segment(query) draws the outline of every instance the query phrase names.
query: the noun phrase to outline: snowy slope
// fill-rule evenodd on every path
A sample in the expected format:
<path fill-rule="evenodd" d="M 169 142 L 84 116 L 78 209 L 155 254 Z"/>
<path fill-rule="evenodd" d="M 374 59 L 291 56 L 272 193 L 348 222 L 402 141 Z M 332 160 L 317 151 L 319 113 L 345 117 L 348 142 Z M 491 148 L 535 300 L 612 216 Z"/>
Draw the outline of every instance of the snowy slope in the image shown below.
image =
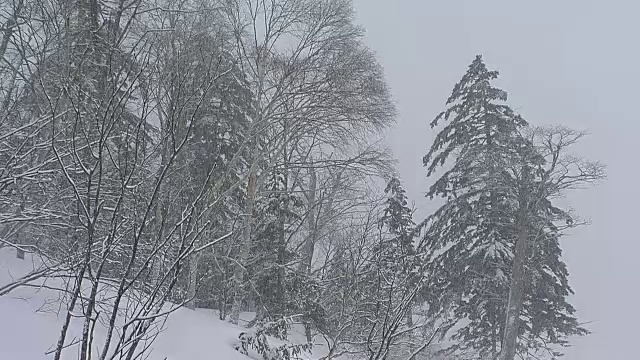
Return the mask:
<path fill-rule="evenodd" d="M 52 354 L 47 354 L 56 342 L 65 311 L 59 311 L 59 292 L 52 289 L 31 287 L 18 289 L 5 296 L 0 296 L 0 360 L 51 360 Z M 217 319 L 215 314 L 210 310 L 201 309 L 194 311 L 186 309 L 179 309 L 169 317 L 163 331 L 153 344 L 153 350 L 148 360 L 248 360 L 249 358 L 237 352 L 234 348 L 242 328 Z M 14 250 L 5 248 L 0 250 L 0 287 L 11 279 L 31 271 L 37 263 L 27 256 L 25 260 L 16 259 Z M 80 324 L 72 322 L 67 339 L 79 338 L 81 331 Z M 70 350 L 65 353 L 69 360 L 78 358 L 75 350 Z M 96 329 L 96 338 L 104 336 L 105 330 L 102 326 Z M 45 283 L 49 287 L 61 286 L 54 280 L 50 280 Z M 250 354 L 252 358 L 261 359 L 255 354 Z"/>

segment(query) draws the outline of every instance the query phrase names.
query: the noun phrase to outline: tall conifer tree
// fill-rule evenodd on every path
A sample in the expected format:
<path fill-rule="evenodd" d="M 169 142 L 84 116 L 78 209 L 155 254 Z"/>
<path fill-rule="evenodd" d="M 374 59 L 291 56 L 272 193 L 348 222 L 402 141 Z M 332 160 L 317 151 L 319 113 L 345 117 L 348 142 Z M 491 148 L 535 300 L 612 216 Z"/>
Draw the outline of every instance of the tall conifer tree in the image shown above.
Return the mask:
<path fill-rule="evenodd" d="M 516 174 L 509 169 L 538 169 L 545 161 L 530 141 L 521 135 L 529 124 L 506 104 L 507 92 L 490 85 L 498 76 L 498 71 L 489 71 L 478 55 L 448 98 L 446 110 L 439 114 L 431 124 L 432 128 L 444 123 L 430 150 L 423 160 L 428 176 L 434 176 L 437 169 L 443 169 L 426 195 L 431 198 L 440 197 L 446 201 L 429 219 L 423 244 L 426 248 L 432 280 L 429 290 L 431 297 L 430 315 L 439 318 L 452 343 L 447 351 L 453 354 L 465 353 L 471 359 L 496 359 L 501 351 L 517 234 L 519 201 L 523 181 L 535 182 L 536 174 L 532 173 L 530 177 L 516 179 Z M 571 290 L 568 285 L 566 267 L 559 257 L 558 235 L 541 226 L 539 230 L 529 233 L 546 234 L 544 244 L 533 250 L 526 259 L 527 278 L 535 285 L 526 289 L 520 313 L 525 325 L 520 327 L 518 352 L 522 355 L 547 350 L 551 353 L 554 345 L 563 345 L 568 335 L 585 333 L 573 315 L 574 310 L 565 300 Z"/>

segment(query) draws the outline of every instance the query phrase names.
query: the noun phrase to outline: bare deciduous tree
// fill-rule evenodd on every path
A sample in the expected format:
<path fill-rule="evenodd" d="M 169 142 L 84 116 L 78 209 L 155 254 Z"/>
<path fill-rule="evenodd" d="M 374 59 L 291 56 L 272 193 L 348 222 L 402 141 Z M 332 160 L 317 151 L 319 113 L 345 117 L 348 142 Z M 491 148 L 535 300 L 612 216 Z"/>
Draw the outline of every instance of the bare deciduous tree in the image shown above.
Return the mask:
<path fill-rule="evenodd" d="M 237 37 L 239 59 L 249 77 L 257 106 L 256 115 L 252 122 L 252 148 L 245 210 L 244 234 L 235 274 L 237 289 L 230 321 L 237 322 L 244 294 L 244 265 L 250 256 L 249 252 L 252 233 L 255 198 L 263 183 L 266 172 L 259 172 L 258 163 L 264 168 L 278 168 L 284 171 L 286 179 L 307 168 L 311 177 L 322 167 L 370 166 L 376 162 L 384 164 L 383 153 L 373 146 L 367 136 L 389 124 L 393 120 L 394 110 L 380 69 L 371 53 L 361 42 L 362 31 L 353 24 L 353 12 L 349 1 L 231 1 L 227 11 Z M 316 230 L 309 229 L 303 256 L 309 270 Z M 307 194 L 309 209 L 314 208 L 316 200 L 313 189 L 302 190 Z M 290 192 L 308 184 L 291 182 Z M 307 211 L 312 223 L 314 223 L 313 212 Z"/>
<path fill-rule="evenodd" d="M 508 301 L 502 348 L 500 360 L 514 360 L 516 355 L 524 288 L 527 277 L 525 266 L 536 249 L 536 242 L 547 241 L 545 235 L 550 232 L 557 233 L 584 223 L 575 220 L 571 213 L 555 206 L 552 202 L 565 195 L 567 191 L 578 189 L 601 180 L 605 177 L 604 168 L 600 163 L 588 161 L 582 158 L 574 156 L 569 153 L 570 148 L 581 140 L 587 133 L 557 126 L 553 127 L 531 129 L 526 136 L 533 147 L 526 150 L 510 169 L 508 178 L 513 184 L 518 202 L 518 210 L 516 226 L 516 242 Z"/>

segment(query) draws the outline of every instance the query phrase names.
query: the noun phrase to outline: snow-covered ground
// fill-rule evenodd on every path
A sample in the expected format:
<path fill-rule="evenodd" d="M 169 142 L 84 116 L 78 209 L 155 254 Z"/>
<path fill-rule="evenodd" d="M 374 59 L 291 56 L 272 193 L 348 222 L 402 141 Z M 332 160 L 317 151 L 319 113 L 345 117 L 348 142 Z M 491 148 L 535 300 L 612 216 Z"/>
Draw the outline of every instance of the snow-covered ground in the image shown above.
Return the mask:
<path fill-rule="evenodd" d="M 46 281 L 47 288 L 19 288 L 4 296 L 0 296 L 0 360 L 47 360 L 52 358 L 51 350 L 57 340 L 65 313 L 59 306 L 59 292 L 50 288 L 61 285 L 57 280 Z M 170 315 L 161 333 L 153 344 L 149 360 L 247 360 L 248 358 L 235 350 L 234 346 L 238 341 L 238 336 L 244 329 L 219 319 L 212 310 L 200 309 L 194 311 L 184 308 L 178 310 Z M 30 271 L 39 263 L 28 256 L 23 260 L 16 258 L 14 249 L 2 248 L 0 252 L 0 288 L 12 279 Z M 66 341 L 81 337 L 81 323 L 72 321 Z M 68 349 L 63 355 L 63 359 L 77 359 L 77 349 Z M 105 327 L 97 325 L 95 338 L 102 338 L 105 333 Z M 322 351 L 322 347 L 314 349 L 315 356 L 308 355 L 307 358 L 319 358 Z M 293 331 L 292 340 L 302 339 L 302 335 Z M 252 358 L 261 359 L 255 354 L 250 354 Z M 246 319 L 251 314 L 244 314 Z"/>

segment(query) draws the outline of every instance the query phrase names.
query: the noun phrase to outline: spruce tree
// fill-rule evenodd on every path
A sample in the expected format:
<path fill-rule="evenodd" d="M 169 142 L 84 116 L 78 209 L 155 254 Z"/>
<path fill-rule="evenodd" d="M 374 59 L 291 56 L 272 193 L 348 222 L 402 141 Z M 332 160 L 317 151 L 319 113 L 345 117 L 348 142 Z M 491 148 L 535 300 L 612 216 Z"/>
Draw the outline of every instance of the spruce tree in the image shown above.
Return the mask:
<path fill-rule="evenodd" d="M 387 299 L 391 303 L 396 302 L 390 306 L 398 306 L 397 302 L 403 301 L 403 297 L 412 292 L 421 281 L 420 262 L 414 244 L 414 240 L 416 236 L 416 226 L 412 218 L 413 210 L 408 207 L 407 196 L 399 179 L 393 177 L 389 182 L 385 190 L 387 197 L 380 222 L 383 229 L 379 242 L 374 247 L 375 268 L 377 274 L 396 287 L 395 291 L 398 298 L 392 296 Z M 407 306 L 400 305 L 410 312 L 415 295 L 411 295 L 412 299 Z"/>
<path fill-rule="evenodd" d="M 248 270 L 248 276 L 251 280 L 255 289 L 255 301 L 258 307 L 256 321 L 276 321 L 285 317 L 292 308 L 288 281 L 292 280 L 290 268 L 286 265 L 292 261 L 295 255 L 287 246 L 287 238 L 291 235 L 288 230 L 289 224 L 299 222 L 301 202 L 299 198 L 287 191 L 286 179 L 280 171 L 272 171 L 267 183 L 265 196 L 258 198 L 256 206 L 256 223 L 255 236 L 251 253 L 255 254 L 252 258 Z"/>
<path fill-rule="evenodd" d="M 380 222 L 381 231 L 379 241 L 374 247 L 369 276 L 366 282 L 372 286 L 366 292 L 371 304 L 375 304 L 371 311 L 377 321 L 368 325 L 368 334 L 377 334 L 367 338 L 370 359 L 384 359 L 402 355 L 408 358 L 415 349 L 412 327 L 413 306 L 424 282 L 423 273 L 420 268 L 420 263 L 414 244 L 416 226 L 412 219 L 412 209 L 408 207 L 407 196 L 398 178 L 392 178 L 385 189 L 386 199 Z"/>
<path fill-rule="evenodd" d="M 394 177 L 390 180 L 385 189 L 387 195 L 386 204 L 382 220 L 391 234 L 394 235 L 394 246 L 400 249 L 404 254 L 410 254 L 414 252 L 412 241 L 415 227 L 412 217 L 413 212 L 408 206 L 406 192 L 402 186 L 400 180 Z"/>
<path fill-rule="evenodd" d="M 518 228 L 522 228 L 517 215 L 520 209 L 523 184 L 534 185 L 537 176 L 535 171 L 545 162 L 531 142 L 521 135 L 528 124 L 506 104 L 507 92 L 490 85 L 498 76 L 498 71 L 489 71 L 478 55 L 448 98 L 446 110 L 439 114 L 431 124 L 432 128 L 444 123 L 424 161 L 428 176 L 434 176 L 438 168 L 443 170 L 427 193 L 429 198 L 440 197 L 445 202 L 428 220 L 424 242 L 430 274 L 430 314 L 441 321 L 444 334 L 452 341 L 446 351 L 451 354 L 465 354 L 470 359 L 496 359 L 501 351 Z M 529 251 L 525 266 L 527 277 L 536 285 L 526 287 L 520 316 L 525 325 L 520 327 L 518 353 L 523 356 L 545 350 L 553 354 L 554 345 L 564 345 L 567 335 L 584 333 L 573 316 L 574 310 L 565 300 L 570 291 L 566 279 L 567 273 L 557 245 L 557 235 L 541 222 L 527 218 L 528 233 L 544 238 L 543 245 Z M 531 169 L 531 176 L 518 178 L 524 168 Z"/>

